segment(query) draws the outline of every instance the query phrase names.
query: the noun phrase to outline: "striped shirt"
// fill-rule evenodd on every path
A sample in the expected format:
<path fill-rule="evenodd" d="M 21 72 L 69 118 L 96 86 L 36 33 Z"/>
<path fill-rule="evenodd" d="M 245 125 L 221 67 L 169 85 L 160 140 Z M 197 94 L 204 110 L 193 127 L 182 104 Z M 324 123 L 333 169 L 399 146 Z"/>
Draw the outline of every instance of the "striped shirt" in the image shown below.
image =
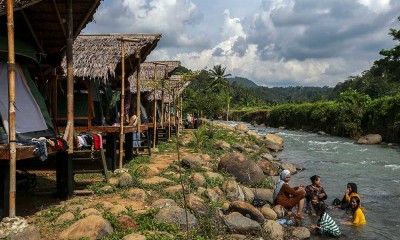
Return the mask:
<path fill-rule="evenodd" d="M 320 227 L 319 230 L 321 234 L 332 236 L 339 236 L 341 233 L 339 228 L 333 219 L 325 212 L 319 219 L 317 225 Z"/>

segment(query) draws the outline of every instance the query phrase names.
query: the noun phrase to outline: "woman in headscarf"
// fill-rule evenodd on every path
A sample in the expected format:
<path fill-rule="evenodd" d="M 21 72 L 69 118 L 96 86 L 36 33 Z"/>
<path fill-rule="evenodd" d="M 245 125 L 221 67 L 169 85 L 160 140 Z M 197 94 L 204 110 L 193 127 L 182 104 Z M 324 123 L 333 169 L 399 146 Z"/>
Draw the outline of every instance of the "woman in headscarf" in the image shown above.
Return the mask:
<path fill-rule="evenodd" d="M 275 187 L 273 195 L 274 204 L 283 206 L 288 212 L 291 212 L 294 206 L 298 205 L 297 212 L 296 216 L 301 219 L 305 217 L 302 216 L 302 209 L 304 205 L 305 191 L 304 189 L 299 189 L 305 186 L 301 184 L 295 187 L 290 187 L 288 183 L 291 178 L 291 174 L 289 170 L 283 170 L 280 174 L 280 178 Z"/>
<path fill-rule="evenodd" d="M 360 200 L 360 197 L 357 191 L 357 185 L 354 183 L 348 183 L 347 186 L 344 197 L 343 198 L 341 202 L 341 209 L 350 209 L 351 207 L 351 203 L 350 201 L 353 196 L 358 197 Z"/>

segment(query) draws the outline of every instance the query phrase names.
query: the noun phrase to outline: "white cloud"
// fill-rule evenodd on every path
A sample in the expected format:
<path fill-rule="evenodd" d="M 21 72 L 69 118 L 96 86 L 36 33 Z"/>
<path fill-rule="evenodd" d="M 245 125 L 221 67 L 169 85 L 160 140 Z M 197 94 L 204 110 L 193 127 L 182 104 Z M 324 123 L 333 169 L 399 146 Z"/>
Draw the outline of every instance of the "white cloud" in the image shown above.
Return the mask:
<path fill-rule="evenodd" d="M 390 8 L 390 0 L 358 0 L 360 4 L 367 6 L 369 9 L 369 10 L 374 12 L 379 13 L 386 11 Z"/>
<path fill-rule="evenodd" d="M 384 0 L 350 0 L 346 1 L 326 0 L 322 1 L 308 0 L 297 1 L 291 0 L 273 0 L 251 1 L 221 0 L 215 4 L 210 0 L 197 1 L 193 0 L 105 0 L 95 18 L 96 24 L 89 24 L 89 32 L 160 33 L 164 36 L 147 60 L 180 60 L 185 67 L 195 70 L 220 64 L 226 67 L 227 73 L 237 76 L 248 78 L 260 85 L 271 86 L 299 85 L 318 86 L 334 86 L 337 82 L 346 80 L 348 76 L 359 74 L 370 67 L 373 61 L 379 59 L 379 50 L 393 47 L 394 43 L 387 34 L 389 27 L 399 28 L 397 18 L 400 6 L 396 1 Z"/>

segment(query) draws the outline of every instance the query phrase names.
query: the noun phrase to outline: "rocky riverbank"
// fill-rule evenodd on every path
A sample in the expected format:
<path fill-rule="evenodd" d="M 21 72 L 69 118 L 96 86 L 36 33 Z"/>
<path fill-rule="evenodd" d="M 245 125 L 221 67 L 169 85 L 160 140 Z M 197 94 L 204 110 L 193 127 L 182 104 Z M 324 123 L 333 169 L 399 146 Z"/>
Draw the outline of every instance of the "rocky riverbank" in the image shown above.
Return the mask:
<path fill-rule="evenodd" d="M 87 187 L 95 193 L 89 196 L 78 196 L 57 205 L 52 205 L 26 218 L 29 228 L 25 227 L 17 236 L 0 231 L 3 237 L 8 236 L 12 239 L 39 239 L 36 233 L 40 231 L 40 239 L 122 239 L 126 240 L 139 239 L 302 239 L 310 237 L 310 231 L 294 219 L 288 217 L 280 206 L 272 206 L 272 196 L 274 181 L 281 169 L 289 169 L 293 174 L 299 169 L 289 163 L 282 162 L 276 153 L 284 148 L 284 140 L 273 134 L 262 136 L 250 131 L 245 124 L 240 124 L 233 128 L 222 124 L 206 124 L 199 129 L 190 131 L 184 131 L 179 139 L 179 155 L 175 138 L 171 143 L 163 143 L 158 146 L 158 152 L 150 156 L 140 156 L 125 164 L 124 168 L 114 173 L 109 183 L 96 182 Z M 93 179 L 99 176 L 86 176 Z"/>

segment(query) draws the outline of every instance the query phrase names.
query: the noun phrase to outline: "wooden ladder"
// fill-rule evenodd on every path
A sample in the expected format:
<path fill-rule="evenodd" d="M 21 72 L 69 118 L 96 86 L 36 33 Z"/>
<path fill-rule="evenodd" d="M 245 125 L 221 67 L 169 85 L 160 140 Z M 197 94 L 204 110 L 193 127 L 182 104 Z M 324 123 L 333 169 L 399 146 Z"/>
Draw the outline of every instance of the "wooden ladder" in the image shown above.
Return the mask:
<path fill-rule="evenodd" d="M 102 147 L 101 149 L 93 151 L 89 150 L 80 150 L 74 151 L 74 156 L 72 157 L 73 165 L 73 171 L 72 170 L 73 175 L 78 174 L 98 173 L 102 173 L 104 176 L 107 183 L 109 183 L 109 175 L 107 170 L 107 166 L 105 156 L 104 150 Z M 88 169 L 76 169 L 74 166 L 78 165 L 79 164 L 74 164 L 74 161 L 76 163 L 80 162 L 88 164 L 88 161 L 98 161 L 101 160 L 102 169 L 96 169 L 92 168 Z M 96 153 L 100 153 L 100 156 L 95 156 Z M 88 156 L 84 156 L 88 154 L 90 155 Z"/>

